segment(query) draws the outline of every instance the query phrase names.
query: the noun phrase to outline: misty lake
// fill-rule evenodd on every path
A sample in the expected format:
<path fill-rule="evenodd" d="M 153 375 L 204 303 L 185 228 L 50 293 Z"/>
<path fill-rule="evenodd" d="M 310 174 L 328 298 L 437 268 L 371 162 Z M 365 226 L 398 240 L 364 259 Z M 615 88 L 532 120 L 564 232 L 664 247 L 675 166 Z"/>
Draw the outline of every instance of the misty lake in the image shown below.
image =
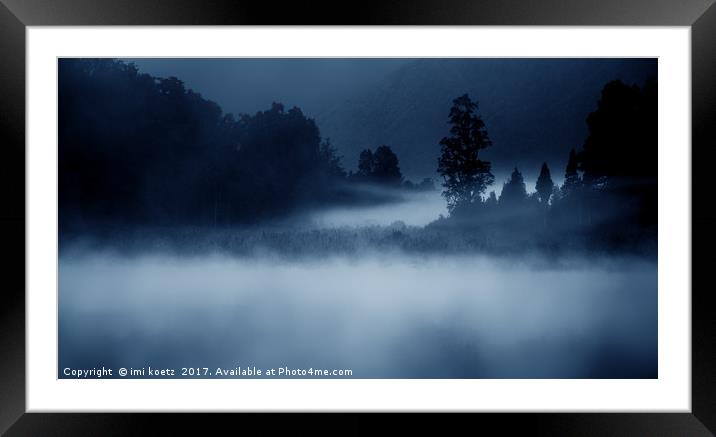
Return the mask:
<path fill-rule="evenodd" d="M 120 369 L 171 369 L 166 375 L 133 374 L 128 377 L 181 376 L 181 368 L 208 369 L 200 377 L 230 377 L 233 369 L 347 370 L 355 378 L 658 378 L 658 58 L 266 58 L 128 59 L 62 57 L 57 59 L 57 202 L 49 229 L 58 229 L 58 377 L 68 377 L 64 369 Z"/>
<path fill-rule="evenodd" d="M 218 367 L 351 369 L 355 378 L 657 378 L 657 271 L 655 262 L 625 259 L 571 261 L 567 263 L 543 262 L 538 259 L 511 260 L 485 257 L 365 255 L 308 261 L 275 259 L 268 257 L 245 258 L 220 255 L 189 257 L 149 254 L 129 257 L 110 253 L 76 253 L 59 257 L 59 368 L 127 367 L 140 368 L 150 366 L 158 368 L 207 367 L 212 373 Z"/>

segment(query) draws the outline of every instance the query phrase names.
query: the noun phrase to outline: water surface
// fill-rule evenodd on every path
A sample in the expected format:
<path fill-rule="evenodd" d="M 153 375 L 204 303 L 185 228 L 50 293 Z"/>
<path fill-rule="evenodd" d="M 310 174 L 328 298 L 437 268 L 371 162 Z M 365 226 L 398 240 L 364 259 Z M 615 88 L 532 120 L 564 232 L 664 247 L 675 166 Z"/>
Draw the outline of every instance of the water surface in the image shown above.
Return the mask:
<path fill-rule="evenodd" d="M 105 253 L 87 253 L 61 257 L 59 281 L 59 368 L 180 367 L 226 367 L 350 369 L 355 378 L 657 378 L 657 279 L 655 263 L 632 260 L 586 260 L 557 264 L 525 259 L 518 262 L 482 257 L 414 257 L 377 254 L 317 261 L 281 261 L 268 257 L 249 259 L 224 256 L 184 257 L 163 255 L 117 256 Z"/>

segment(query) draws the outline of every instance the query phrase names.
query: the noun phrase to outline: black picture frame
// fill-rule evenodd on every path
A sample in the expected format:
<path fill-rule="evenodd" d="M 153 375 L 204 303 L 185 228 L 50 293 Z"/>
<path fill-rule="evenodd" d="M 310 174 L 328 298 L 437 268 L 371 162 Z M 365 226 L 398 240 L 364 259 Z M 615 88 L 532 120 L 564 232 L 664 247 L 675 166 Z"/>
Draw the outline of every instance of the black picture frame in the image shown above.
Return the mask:
<path fill-rule="evenodd" d="M 713 435 L 716 431 L 716 316 L 711 289 L 705 280 L 710 264 L 708 255 L 713 244 L 716 215 L 707 207 L 713 196 L 707 165 L 714 163 L 714 132 L 716 125 L 716 7 L 713 0 L 693 0 L 674 2 L 667 0 L 549 0 L 538 2 L 511 0 L 472 1 L 468 0 L 437 0 L 287 3 L 221 0 L 206 2 L 191 0 L 0 0 L 0 185 L 0 245 L 4 253 L 0 308 L 0 432 L 9 435 L 133 435 L 147 432 L 161 436 L 172 429 L 203 434 L 212 429 L 244 430 L 249 426 L 259 426 L 263 433 L 280 431 L 340 434 L 367 432 L 445 431 L 449 424 L 477 431 L 491 425 L 507 431 L 525 430 L 538 435 Z M 259 25 L 263 24 L 402 25 L 690 26 L 692 39 L 692 212 L 692 290 L 692 314 L 692 413 L 552 413 L 468 414 L 452 415 L 439 423 L 420 415 L 379 416 L 389 422 L 376 426 L 373 415 L 341 413 L 320 417 L 281 413 L 274 419 L 261 414 L 138 414 L 119 413 L 97 414 L 57 414 L 25 413 L 25 32 L 27 26 L 112 25 Z"/>

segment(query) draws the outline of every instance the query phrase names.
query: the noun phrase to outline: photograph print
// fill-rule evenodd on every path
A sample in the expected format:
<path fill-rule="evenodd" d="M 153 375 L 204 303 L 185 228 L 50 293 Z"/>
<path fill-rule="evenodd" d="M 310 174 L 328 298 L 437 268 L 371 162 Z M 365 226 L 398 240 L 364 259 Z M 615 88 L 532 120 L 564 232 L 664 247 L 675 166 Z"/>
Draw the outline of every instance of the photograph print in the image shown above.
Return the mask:
<path fill-rule="evenodd" d="M 657 58 L 58 58 L 58 378 L 325 378 L 449 379 L 504 378 L 658 379 L 657 292 Z"/>

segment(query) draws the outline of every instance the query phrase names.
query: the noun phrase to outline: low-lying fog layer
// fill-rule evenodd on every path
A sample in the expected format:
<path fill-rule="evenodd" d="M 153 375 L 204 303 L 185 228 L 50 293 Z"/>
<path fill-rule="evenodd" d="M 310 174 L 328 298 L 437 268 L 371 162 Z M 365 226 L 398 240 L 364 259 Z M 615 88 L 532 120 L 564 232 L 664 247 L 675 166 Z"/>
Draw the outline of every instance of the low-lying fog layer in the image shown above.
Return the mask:
<path fill-rule="evenodd" d="M 356 378 L 657 378 L 657 265 L 639 261 L 594 261 L 547 267 L 527 262 L 513 263 L 478 257 L 390 258 L 378 256 L 317 262 L 281 262 L 269 259 L 253 260 L 216 256 L 208 258 L 120 257 L 92 253 L 60 258 L 59 283 L 60 369 L 103 367 L 208 367 L 212 373 L 219 367 L 351 369 Z"/>
<path fill-rule="evenodd" d="M 384 190 L 385 192 L 399 197 L 398 201 L 379 204 L 374 206 L 346 207 L 331 208 L 314 212 L 310 216 L 310 220 L 313 226 L 324 228 L 348 226 L 372 226 L 377 225 L 384 226 L 392 224 L 400 218 L 407 226 L 424 226 L 436 220 L 440 215 L 448 216 L 446 203 L 439 190 L 434 190 L 411 192 L 395 192 Z M 372 190 L 380 192 L 376 187 Z"/>

